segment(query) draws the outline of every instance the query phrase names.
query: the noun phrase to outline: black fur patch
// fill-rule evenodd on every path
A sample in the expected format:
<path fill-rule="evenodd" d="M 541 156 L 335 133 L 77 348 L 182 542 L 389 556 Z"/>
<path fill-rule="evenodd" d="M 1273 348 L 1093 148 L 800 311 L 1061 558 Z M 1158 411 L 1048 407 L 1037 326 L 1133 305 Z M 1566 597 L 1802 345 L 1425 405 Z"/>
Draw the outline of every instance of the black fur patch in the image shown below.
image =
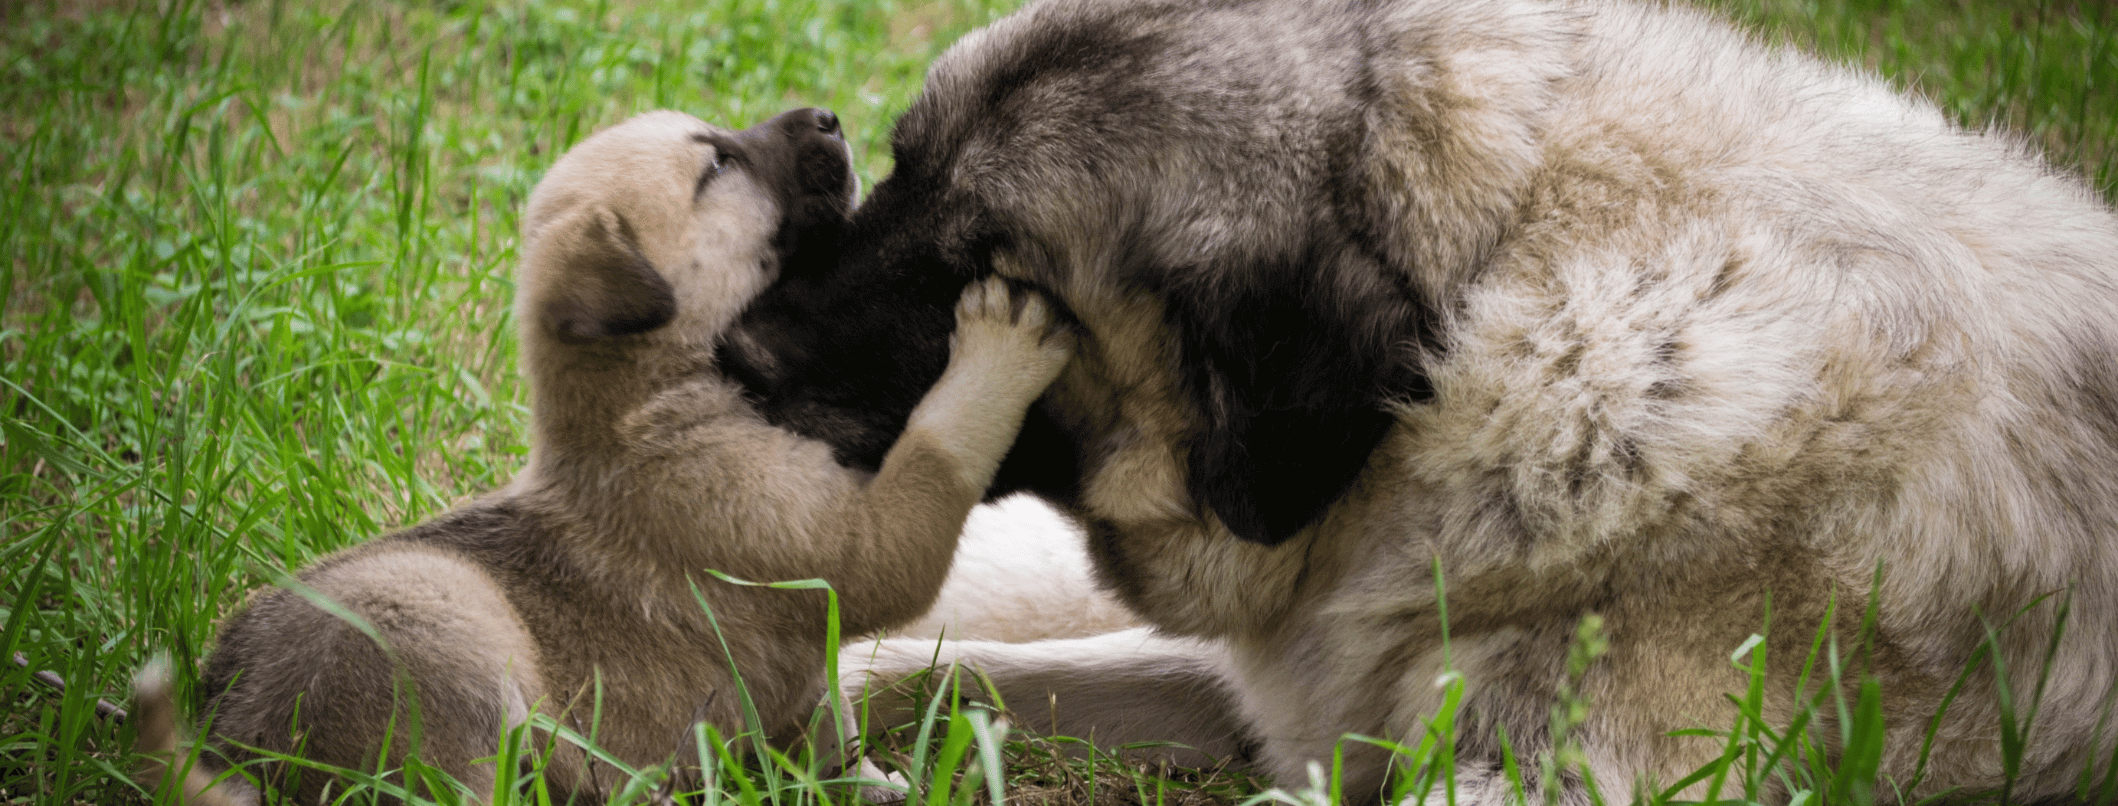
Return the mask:
<path fill-rule="evenodd" d="M 1400 346 L 1420 338 L 1414 326 L 1426 318 L 1391 286 L 1373 281 L 1377 268 L 1341 244 L 1321 243 L 1295 261 L 1245 266 L 1219 266 L 1173 271 L 1171 277 L 1209 275 L 1208 280 L 1161 289 L 1170 325 L 1181 337 L 1187 385 L 1207 421 L 1204 435 L 1191 448 L 1188 464 L 1190 494 L 1238 536 L 1268 546 L 1283 541 L 1312 522 L 1349 487 L 1394 419 L 1383 407 L 1390 398 L 1421 399 L 1430 394 L 1426 382 Z"/>
<path fill-rule="evenodd" d="M 969 276 L 967 267 L 945 259 L 933 244 L 915 236 L 936 225 L 916 207 L 885 203 L 875 209 L 884 214 L 861 216 L 846 237 L 845 258 L 837 262 L 815 262 L 798 271 L 787 271 L 749 307 L 737 325 L 742 337 L 728 339 L 730 346 L 743 342 L 771 351 L 769 356 L 757 356 L 752 348 L 721 348 L 722 369 L 749 389 L 769 421 L 834 445 L 836 459 L 850 467 L 876 470 L 914 408 L 946 366 L 949 336 L 954 328 L 954 307 Z M 903 183 L 894 176 L 878 187 L 868 203 L 887 202 Z"/>

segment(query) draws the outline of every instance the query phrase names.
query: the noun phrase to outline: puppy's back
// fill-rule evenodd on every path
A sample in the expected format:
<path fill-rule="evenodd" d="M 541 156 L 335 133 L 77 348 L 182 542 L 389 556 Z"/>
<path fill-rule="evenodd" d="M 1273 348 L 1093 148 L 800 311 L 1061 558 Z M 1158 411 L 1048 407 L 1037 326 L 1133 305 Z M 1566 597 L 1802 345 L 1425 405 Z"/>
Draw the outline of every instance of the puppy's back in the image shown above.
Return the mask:
<path fill-rule="evenodd" d="M 442 770 L 478 770 L 486 780 L 463 780 L 475 790 L 490 787 L 490 768 L 471 763 L 489 755 L 504 730 L 524 724 L 543 691 L 536 644 L 504 592 L 485 566 L 423 537 L 460 516 L 442 520 L 330 556 L 289 585 L 262 594 L 225 624 L 202 686 L 215 740 L 226 748 L 231 742 L 291 754 L 334 767 L 369 770 L 387 752 L 392 765 L 410 751 Z M 292 787 L 305 801 L 320 793 L 330 776 L 316 772 L 275 769 L 272 784 Z M 231 748 L 230 756 L 241 762 L 248 754 Z"/>

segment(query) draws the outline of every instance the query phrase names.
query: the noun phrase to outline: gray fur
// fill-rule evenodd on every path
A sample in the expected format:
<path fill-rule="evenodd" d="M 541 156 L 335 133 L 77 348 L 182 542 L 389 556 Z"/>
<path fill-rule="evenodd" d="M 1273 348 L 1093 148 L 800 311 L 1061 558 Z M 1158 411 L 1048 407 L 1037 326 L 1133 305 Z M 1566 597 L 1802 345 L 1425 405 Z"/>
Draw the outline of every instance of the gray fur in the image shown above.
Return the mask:
<path fill-rule="evenodd" d="M 1725 23 L 1686 8 L 1599 0 L 1386 0 L 1382 2 L 1044 0 L 965 38 L 940 59 L 895 134 L 897 170 L 861 209 L 841 280 L 873 299 L 918 272 L 993 273 L 1046 286 L 1082 323 L 1082 351 L 1042 401 L 1077 475 L 1041 489 L 1086 521 L 1103 580 L 1152 625 L 1212 643 L 1264 770 L 1293 785 L 1348 732 L 1411 741 L 1439 705 L 1443 656 L 1433 566 L 1447 578 L 1451 664 L 1467 680 L 1465 776 L 1488 783 L 1501 727 L 1525 757 L 1551 750 L 1547 727 L 1576 623 L 1593 612 L 1607 623 L 1611 650 L 1580 682 L 1592 707 L 1577 735 L 1606 801 L 1672 783 L 1719 752 L 1721 739 L 1668 735 L 1734 721 L 1723 695 L 1745 687 L 1728 654 L 1771 618 L 1767 719 L 1783 726 L 1797 707 L 1793 685 L 1828 610 L 1840 657 L 1880 676 L 1889 723 L 1882 772 L 1909 797 L 2001 785 L 1998 685 L 2045 696 L 2013 796 L 2051 798 L 2110 762 L 2118 636 L 2118 216 L 2008 133 L 1965 131 L 1874 77 L 1752 43 Z M 1077 693 L 1162 657 L 1172 671 L 1199 674 L 1198 656 L 1162 647 L 1104 657 L 1055 645 L 1047 656 Z M 1922 779 L 1913 780 L 1929 719 L 1992 631 L 2008 676 L 1981 665 L 1939 723 Z M 1382 786 L 1385 754 L 1348 743 L 1348 792 Z M 1060 724 L 1130 720 L 1103 690 Z M 1312 444 L 1280 436 L 1352 433 L 1383 417 L 1372 438 Z M 1873 640 L 1858 630 L 1879 568 Z M 1035 666 L 1014 648 L 992 658 L 1003 672 Z M 799 387 L 803 367 L 781 363 L 782 388 Z M 1231 747 L 1213 733 L 1164 737 Z M 1548 782 L 1583 801 L 1584 781 Z M 1172 708 L 1159 694 L 1131 707 Z"/>

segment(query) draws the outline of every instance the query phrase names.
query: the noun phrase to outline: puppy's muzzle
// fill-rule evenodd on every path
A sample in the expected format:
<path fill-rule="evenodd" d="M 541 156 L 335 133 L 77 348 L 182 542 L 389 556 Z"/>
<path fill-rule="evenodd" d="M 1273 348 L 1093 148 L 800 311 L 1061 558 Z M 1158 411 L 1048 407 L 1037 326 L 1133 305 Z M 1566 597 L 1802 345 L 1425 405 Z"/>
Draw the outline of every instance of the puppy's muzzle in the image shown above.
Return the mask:
<path fill-rule="evenodd" d="M 832 111 L 825 109 L 812 109 L 807 111 L 813 113 L 815 126 L 819 132 L 829 136 L 838 137 L 842 140 L 842 135 L 837 117 Z"/>
<path fill-rule="evenodd" d="M 736 133 L 726 150 L 757 173 L 761 185 L 775 190 L 781 196 L 782 208 L 801 216 L 821 200 L 827 208 L 849 209 L 856 182 L 850 168 L 850 155 L 837 115 L 827 109 L 807 108 L 785 112 L 751 128 Z"/>

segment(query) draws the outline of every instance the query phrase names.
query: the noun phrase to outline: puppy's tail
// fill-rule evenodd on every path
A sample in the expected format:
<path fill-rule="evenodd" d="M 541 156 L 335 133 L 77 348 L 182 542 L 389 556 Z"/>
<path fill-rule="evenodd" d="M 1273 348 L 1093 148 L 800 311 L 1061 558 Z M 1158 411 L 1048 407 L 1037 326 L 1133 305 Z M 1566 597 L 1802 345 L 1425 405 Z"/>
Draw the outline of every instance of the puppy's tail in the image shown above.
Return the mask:
<path fill-rule="evenodd" d="M 234 780 L 215 787 L 212 775 L 184 752 L 178 727 L 170 662 L 167 656 L 156 656 L 134 678 L 134 708 L 130 714 L 136 725 L 136 751 L 148 759 L 139 779 L 154 793 L 156 803 L 196 806 L 257 806 L 256 794 Z M 173 782 L 167 780 L 172 763 L 181 763 L 182 781 Z"/>

